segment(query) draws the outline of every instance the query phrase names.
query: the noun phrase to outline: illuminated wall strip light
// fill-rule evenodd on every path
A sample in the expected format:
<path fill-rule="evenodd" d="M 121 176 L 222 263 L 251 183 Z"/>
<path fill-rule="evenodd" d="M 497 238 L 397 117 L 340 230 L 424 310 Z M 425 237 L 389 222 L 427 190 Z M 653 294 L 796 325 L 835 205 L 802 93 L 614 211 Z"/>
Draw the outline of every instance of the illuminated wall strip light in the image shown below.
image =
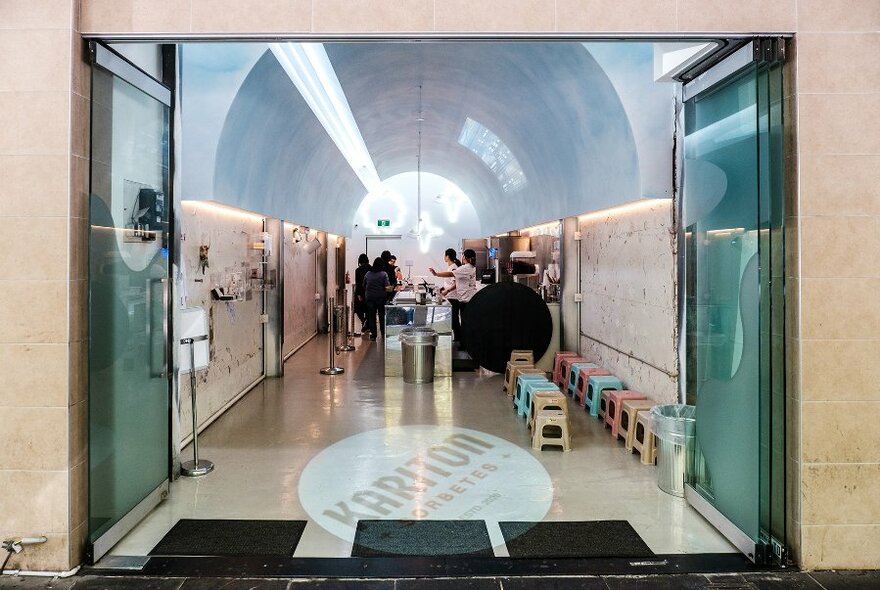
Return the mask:
<path fill-rule="evenodd" d="M 376 169 L 335 72 L 322 44 L 316 43 L 273 43 L 269 45 L 271 51 L 305 100 L 353 170 L 369 192 L 375 190 L 381 182 Z"/>
<path fill-rule="evenodd" d="M 211 201 L 184 200 L 180 202 L 183 207 L 190 207 L 206 209 L 215 212 L 229 216 L 248 218 L 261 221 L 267 217 L 266 215 L 261 215 L 257 213 L 215 202 Z"/>
<path fill-rule="evenodd" d="M 627 215 L 645 209 L 649 209 L 655 207 L 660 204 L 671 206 L 673 199 L 663 198 L 656 199 L 640 199 L 626 204 L 581 215 L 577 218 L 582 221 L 596 220 L 611 216 Z"/>
<path fill-rule="evenodd" d="M 521 233 L 526 233 L 539 232 L 553 230 L 560 228 L 561 221 L 556 220 L 528 227 L 520 230 Z"/>

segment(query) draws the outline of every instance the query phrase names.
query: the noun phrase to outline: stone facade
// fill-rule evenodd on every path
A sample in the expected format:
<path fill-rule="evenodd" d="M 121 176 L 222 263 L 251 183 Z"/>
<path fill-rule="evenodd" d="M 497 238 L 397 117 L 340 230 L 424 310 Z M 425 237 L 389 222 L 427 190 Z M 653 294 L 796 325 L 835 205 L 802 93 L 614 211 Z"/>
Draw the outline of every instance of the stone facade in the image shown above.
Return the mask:
<path fill-rule="evenodd" d="M 0 363 L 5 381 L 0 397 L 0 446 L 7 450 L 0 459 L 0 489 L 14 491 L 0 495 L 2 536 L 47 532 L 50 542 L 11 561 L 11 567 L 61 571 L 80 563 L 86 525 L 85 298 L 89 71 L 82 59 L 80 33 L 186 35 L 201 33 L 384 34 L 625 33 L 797 33 L 797 85 L 789 85 L 790 167 L 793 191 L 789 219 L 789 380 L 792 525 L 799 563 L 806 568 L 880 567 L 880 457 L 873 442 L 880 434 L 880 422 L 847 419 L 856 413 L 871 417 L 880 407 L 875 365 L 880 323 L 877 225 L 880 214 L 877 171 L 880 166 L 880 4 L 875 0 L 738 0 L 256 0 L 5 0 L 0 7 L 0 103 L 0 258 Z"/>

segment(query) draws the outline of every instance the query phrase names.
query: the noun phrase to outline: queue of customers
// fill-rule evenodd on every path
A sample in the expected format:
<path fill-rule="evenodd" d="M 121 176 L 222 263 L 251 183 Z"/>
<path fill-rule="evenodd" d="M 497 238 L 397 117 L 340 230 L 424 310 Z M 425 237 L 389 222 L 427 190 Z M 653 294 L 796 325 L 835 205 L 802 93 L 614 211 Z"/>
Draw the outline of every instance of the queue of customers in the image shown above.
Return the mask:
<path fill-rule="evenodd" d="M 361 332 L 369 332 L 371 341 L 381 335 L 384 339 L 385 315 L 385 305 L 392 300 L 402 281 L 402 273 L 396 265 L 396 257 L 386 250 L 371 263 L 366 254 L 361 254 L 358 259 L 358 267 L 355 272 L 355 293 L 354 310 L 361 323 Z M 462 319 L 468 302 L 477 290 L 475 262 L 476 254 L 472 249 L 466 249 L 462 254 L 463 262 L 456 257 L 456 251 L 450 247 L 444 254 L 444 260 L 447 265 L 447 270 L 438 272 L 433 268 L 428 268 L 432 275 L 445 279 L 439 292 L 441 296 L 450 302 L 452 309 L 452 318 L 453 340 L 463 347 Z"/>

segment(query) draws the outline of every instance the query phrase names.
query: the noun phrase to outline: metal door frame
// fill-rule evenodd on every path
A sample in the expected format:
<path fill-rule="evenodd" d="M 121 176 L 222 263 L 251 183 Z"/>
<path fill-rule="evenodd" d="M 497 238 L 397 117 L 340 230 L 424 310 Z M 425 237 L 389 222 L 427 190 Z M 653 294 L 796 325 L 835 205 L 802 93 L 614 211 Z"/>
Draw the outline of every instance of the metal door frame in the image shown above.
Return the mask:
<path fill-rule="evenodd" d="M 677 220 L 677 298 L 679 327 L 678 338 L 679 391 L 680 403 L 685 403 L 687 386 L 686 329 L 687 310 L 686 295 L 687 268 L 684 217 L 683 179 L 684 175 L 685 102 L 702 93 L 712 91 L 718 86 L 734 79 L 751 65 L 785 61 L 784 37 L 755 37 L 723 59 L 711 64 L 681 85 L 676 108 L 675 134 L 680 140 L 676 142 L 675 168 L 677 172 L 675 186 L 676 201 L 674 207 Z M 756 542 L 705 498 L 690 483 L 685 483 L 685 500 L 738 549 L 752 561 L 758 563 L 767 563 L 774 558 L 780 565 L 784 565 L 788 557 L 786 539 L 777 539 L 771 536 L 766 542 Z M 782 436 L 784 441 L 786 424 L 781 424 Z M 785 485 L 789 485 L 787 477 L 783 477 Z M 755 459 L 760 462 L 760 456 Z"/>
<path fill-rule="evenodd" d="M 174 203 L 175 171 L 174 119 L 176 115 L 175 94 L 171 88 L 145 72 L 100 41 L 93 40 L 88 42 L 88 54 L 92 68 L 100 68 L 119 78 L 169 108 L 169 143 L 168 247 L 169 251 L 168 273 L 164 280 L 171 282 L 171 275 L 177 252 L 174 236 L 176 232 L 176 224 Z M 156 506 L 168 496 L 173 467 L 172 430 L 169 426 L 169 440 L 168 474 L 165 480 L 149 493 L 125 515 L 93 542 L 87 543 L 85 560 L 89 563 L 94 563 L 102 557 L 143 519 Z M 171 297 L 166 296 L 163 302 L 166 328 L 165 343 L 167 364 L 165 377 L 169 408 L 168 422 L 172 425 L 171 414 L 173 407 L 173 378 L 176 373 L 176 354 L 172 345 L 173 307 Z"/>

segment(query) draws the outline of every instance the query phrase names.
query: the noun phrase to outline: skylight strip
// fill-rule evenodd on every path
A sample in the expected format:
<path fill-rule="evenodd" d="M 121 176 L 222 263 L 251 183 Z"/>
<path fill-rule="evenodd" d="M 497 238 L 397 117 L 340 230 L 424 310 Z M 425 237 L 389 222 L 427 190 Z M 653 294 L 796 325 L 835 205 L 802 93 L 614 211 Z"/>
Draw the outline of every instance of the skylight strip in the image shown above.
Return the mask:
<path fill-rule="evenodd" d="M 381 182 L 379 176 L 331 63 L 322 44 L 316 43 L 273 43 L 268 46 L 278 61 L 353 170 L 369 192 L 377 188 Z"/>

